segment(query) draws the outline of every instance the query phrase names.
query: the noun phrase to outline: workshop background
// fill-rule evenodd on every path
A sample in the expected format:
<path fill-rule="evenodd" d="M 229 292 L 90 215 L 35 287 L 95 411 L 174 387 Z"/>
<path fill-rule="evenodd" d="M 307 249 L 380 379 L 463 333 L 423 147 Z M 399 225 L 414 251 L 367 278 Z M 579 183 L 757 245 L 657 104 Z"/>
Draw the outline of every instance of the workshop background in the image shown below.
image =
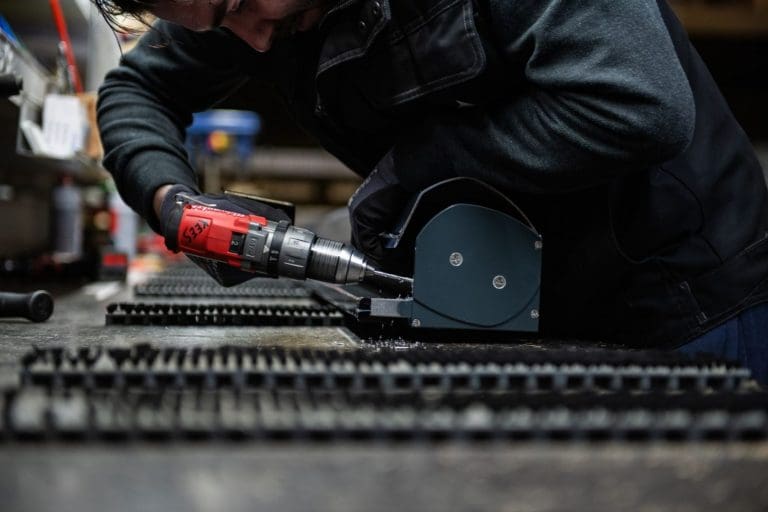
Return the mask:
<path fill-rule="evenodd" d="M 425 336 L 409 328 L 373 330 L 356 317 L 364 291 L 262 277 L 231 289 L 220 288 L 201 271 L 165 251 L 162 241 L 121 201 L 108 174 L 100 166 L 101 148 L 95 128 L 95 92 L 104 75 L 135 42 L 135 35 L 113 33 L 86 0 L 0 0 L 0 510 L 390 510 L 395 507 L 411 510 L 768 510 L 768 400 L 745 370 L 729 362 L 639 351 L 622 351 L 576 341 L 478 335 L 457 341 L 438 332 Z M 329 238 L 343 240 L 349 231 L 343 208 L 360 180 L 292 123 L 272 90 L 250 83 L 212 111 L 196 117 L 187 145 L 206 191 L 234 190 L 296 203 L 296 223 Z M 671 2 L 758 153 L 764 169 L 768 169 L 768 0 L 678 0 Z"/>

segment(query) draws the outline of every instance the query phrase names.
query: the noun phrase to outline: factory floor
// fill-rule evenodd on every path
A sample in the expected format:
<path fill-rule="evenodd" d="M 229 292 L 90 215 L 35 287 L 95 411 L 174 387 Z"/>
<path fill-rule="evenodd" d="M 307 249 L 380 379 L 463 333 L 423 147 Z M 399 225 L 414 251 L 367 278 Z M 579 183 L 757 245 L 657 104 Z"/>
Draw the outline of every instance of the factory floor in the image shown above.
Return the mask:
<path fill-rule="evenodd" d="M 176 441 L 131 441 L 118 443 L 66 441 L 0 442 L 0 499 L 3 511 L 28 510 L 87 511 L 108 510 L 140 511 L 241 510 L 494 510 L 517 511 L 612 510 L 748 511 L 768 510 L 768 442 L 546 442 L 454 441 L 448 442 Z M 344 327 L 233 327 L 105 325 L 106 304 L 136 299 L 130 286 L 105 283 L 55 292 L 55 313 L 46 323 L 35 324 L 22 320 L 0 319 L 0 385 L 5 388 L 19 385 L 20 358 L 34 346 L 123 346 L 146 342 L 157 346 L 224 345 L 275 346 L 366 351 L 366 342 Z"/>

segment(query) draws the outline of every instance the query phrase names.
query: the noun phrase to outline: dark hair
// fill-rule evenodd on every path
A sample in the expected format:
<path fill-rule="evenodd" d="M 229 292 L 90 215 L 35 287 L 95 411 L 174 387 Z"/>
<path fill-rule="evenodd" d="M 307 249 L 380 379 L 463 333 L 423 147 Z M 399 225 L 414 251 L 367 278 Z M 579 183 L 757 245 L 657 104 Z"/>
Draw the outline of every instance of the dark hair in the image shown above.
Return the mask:
<path fill-rule="evenodd" d="M 125 16 L 132 17 L 147 26 L 147 22 L 143 18 L 151 7 L 156 4 L 158 0 L 91 0 L 110 27 L 114 30 L 131 32 L 132 30 L 124 25 L 119 18 Z"/>

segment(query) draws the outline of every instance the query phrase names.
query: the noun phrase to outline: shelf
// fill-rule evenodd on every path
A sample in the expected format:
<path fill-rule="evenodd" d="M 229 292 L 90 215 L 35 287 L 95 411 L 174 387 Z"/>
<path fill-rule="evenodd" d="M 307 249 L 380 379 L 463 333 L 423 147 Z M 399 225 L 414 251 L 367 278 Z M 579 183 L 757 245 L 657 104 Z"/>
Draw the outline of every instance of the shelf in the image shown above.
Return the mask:
<path fill-rule="evenodd" d="M 242 166 L 236 160 L 224 159 L 219 162 L 219 168 L 222 172 L 235 174 L 244 173 L 262 178 L 301 179 L 352 181 L 360 181 L 359 177 L 352 171 L 330 154 L 321 149 L 307 148 L 276 148 L 258 147 L 252 157 Z"/>
<path fill-rule="evenodd" d="M 701 2 L 673 2 L 672 6 L 690 34 L 694 36 L 762 37 L 768 37 L 768 0 L 754 0 L 750 2 L 723 2 L 719 3 Z"/>

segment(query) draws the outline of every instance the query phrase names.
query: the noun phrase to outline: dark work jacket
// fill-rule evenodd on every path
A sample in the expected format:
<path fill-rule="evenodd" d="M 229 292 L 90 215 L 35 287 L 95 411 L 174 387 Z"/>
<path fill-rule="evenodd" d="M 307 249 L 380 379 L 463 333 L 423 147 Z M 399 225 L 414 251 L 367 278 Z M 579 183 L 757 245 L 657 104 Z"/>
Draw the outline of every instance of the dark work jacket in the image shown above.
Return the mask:
<path fill-rule="evenodd" d="M 528 215 L 544 237 L 541 329 L 544 335 L 668 347 L 679 345 L 751 306 L 768 299 L 768 215 L 763 175 L 749 142 L 665 0 L 345 0 L 335 6 L 314 30 L 277 43 L 267 54 L 257 54 L 223 28 L 199 34 L 160 21 L 107 77 L 99 96 L 99 121 L 106 152 L 104 161 L 128 203 L 157 227 L 151 208 L 153 191 L 164 183 L 196 184 L 182 142 L 193 111 L 205 110 L 252 77 L 275 86 L 300 125 L 315 135 L 321 144 L 363 177 L 387 154 L 402 185 L 413 193 L 440 179 L 460 175 L 483 179 L 509 195 Z"/>

